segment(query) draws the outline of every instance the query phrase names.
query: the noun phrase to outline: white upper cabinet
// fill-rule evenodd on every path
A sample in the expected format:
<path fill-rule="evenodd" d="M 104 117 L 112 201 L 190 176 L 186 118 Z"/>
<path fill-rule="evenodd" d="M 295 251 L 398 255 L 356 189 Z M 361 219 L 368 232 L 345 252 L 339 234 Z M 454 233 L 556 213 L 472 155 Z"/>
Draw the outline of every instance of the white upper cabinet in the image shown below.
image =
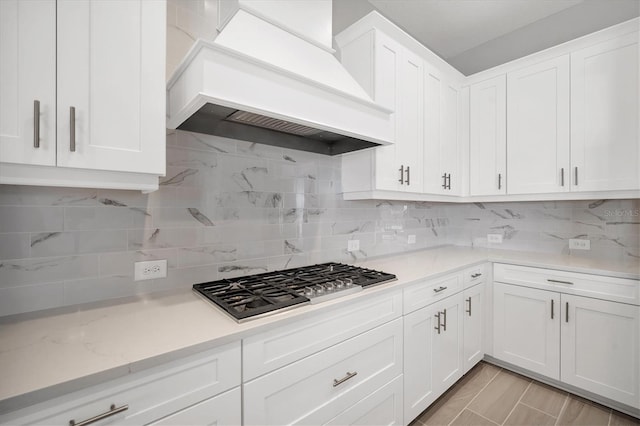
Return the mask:
<path fill-rule="evenodd" d="M 165 129 L 157 120 L 165 115 L 165 81 L 164 77 L 165 45 L 158 37 L 164 35 L 166 6 L 163 2 L 148 1 L 58 0 L 57 30 L 58 44 L 58 151 L 58 166 L 91 169 L 145 173 L 164 174 L 164 145 L 160 143 L 165 137 Z"/>
<path fill-rule="evenodd" d="M 422 192 L 422 153 L 423 127 L 422 114 L 423 60 L 396 41 L 379 30 L 371 30 L 341 46 L 342 60 L 344 65 L 369 94 L 375 102 L 395 111 L 393 115 L 395 144 L 360 152 L 350 153 L 343 155 L 343 188 L 345 192 L 364 190 L 379 190 L 413 192 Z"/>
<path fill-rule="evenodd" d="M 460 90 L 458 86 L 450 81 L 433 67 L 425 65 L 424 76 L 424 144 L 423 167 L 424 184 L 423 191 L 429 193 L 447 195 L 461 195 L 462 183 L 462 177 L 460 171 L 460 134 L 459 130 L 460 112 Z"/>
<path fill-rule="evenodd" d="M 1 31 L 0 114 L 0 183 L 152 190 L 158 188 L 158 176 L 165 173 L 165 60 L 166 2 L 138 0 L 43 0 L 26 1 L 2 0 L 0 4 Z"/>
<path fill-rule="evenodd" d="M 569 187 L 569 55 L 559 57 L 507 73 L 507 142 L 508 194 L 565 192 Z"/>
<path fill-rule="evenodd" d="M 55 78 L 56 58 L 56 0 L 1 0 L 0 5 L 0 162 L 44 165 L 55 166 L 56 108 L 56 82 Z"/>
<path fill-rule="evenodd" d="M 571 191 L 631 190 L 640 188 L 640 164 L 639 55 L 639 35 L 637 30 L 628 34 L 571 53 Z"/>
<path fill-rule="evenodd" d="M 472 85 L 470 89 L 470 173 L 470 196 L 506 194 L 506 78 L 504 74 Z"/>

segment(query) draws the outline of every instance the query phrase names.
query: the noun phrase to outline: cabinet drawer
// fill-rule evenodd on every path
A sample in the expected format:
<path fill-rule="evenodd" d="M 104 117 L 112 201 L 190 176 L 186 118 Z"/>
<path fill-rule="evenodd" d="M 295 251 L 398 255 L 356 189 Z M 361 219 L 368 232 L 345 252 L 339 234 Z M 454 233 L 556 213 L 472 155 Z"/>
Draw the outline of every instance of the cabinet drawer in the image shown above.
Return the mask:
<path fill-rule="evenodd" d="M 150 426 L 166 426 L 173 425 L 180 426 L 219 425 L 223 426 L 227 425 L 232 426 L 241 424 L 241 395 L 240 386 L 215 397 L 209 399 L 150 424 Z"/>
<path fill-rule="evenodd" d="M 494 264 L 494 281 L 507 283 L 584 296 L 627 303 L 636 305 L 640 305 L 640 281 L 636 280 L 554 270 L 505 264 Z"/>
<path fill-rule="evenodd" d="M 112 403 L 117 407 L 128 405 L 127 410 L 96 423 L 96 425 L 117 424 L 145 424 L 156 420 L 216 395 L 240 384 L 240 359 L 241 355 L 239 341 L 228 345 L 181 359 L 50 400 L 9 414 L 0 418 L 0 424 L 42 424 L 67 426 L 72 419 L 79 422 L 108 411 Z"/>
<path fill-rule="evenodd" d="M 486 272 L 486 264 L 482 264 L 471 268 L 466 269 L 463 273 L 464 289 L 468 288 L 485 281 L 487 273 Z"/>
<path fill-rule="evenodd" d="M 348 309 L 340 309 L 319 314 L 296 322 L 243 340 L 243 365 L 244 381 L 249 380 L 298 360 L 384 323 L 400 317 L 402 313 L 402 299 L 400 291 L 368 299 L 349 305 Z"/>
<path fill-rule="evenodd" d="M 402 319 L 399 318 L 292 364 L 253 380 L 244 385 L 244 415 L 245 425 L 276 425 L 300 423 L 309 424 L 323 424 L 349 408 L 402 373 Z"/>
<path fill-rule="evenodd" d="M 463 286 L 463 279 L 461 273 L 458 273 L 431 280 L 427 280 L 404 289 L 403 296 L 403 302 L 404 314 L 406 314 L 443 299 L 462 290 Z"/>
<path fill-rule="evenodd" d="M 355 405 L 328 422 L 327 425 L 360 425 L 364 426 L 387 425 L 402 425 L 403 417 L 402 380 L 402 376 L 398 376 L 397 378 L 372 394 L 366 397 Z"/>

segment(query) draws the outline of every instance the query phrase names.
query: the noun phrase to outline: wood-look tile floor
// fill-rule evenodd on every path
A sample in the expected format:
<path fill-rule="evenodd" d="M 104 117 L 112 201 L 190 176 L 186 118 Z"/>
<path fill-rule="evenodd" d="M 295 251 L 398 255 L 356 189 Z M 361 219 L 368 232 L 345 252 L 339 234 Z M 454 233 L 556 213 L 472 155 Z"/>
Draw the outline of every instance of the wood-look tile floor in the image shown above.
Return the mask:
<path fill-rule="evenodd" d="M 568 393 L 554 388 L 487 363 L 481 362 L 435 402 L 414 421 L 411 426 L 453 425 L 457 426 L 536 425 L 620 426 L 625 425 L 640 426 L 639 420 Z"/>

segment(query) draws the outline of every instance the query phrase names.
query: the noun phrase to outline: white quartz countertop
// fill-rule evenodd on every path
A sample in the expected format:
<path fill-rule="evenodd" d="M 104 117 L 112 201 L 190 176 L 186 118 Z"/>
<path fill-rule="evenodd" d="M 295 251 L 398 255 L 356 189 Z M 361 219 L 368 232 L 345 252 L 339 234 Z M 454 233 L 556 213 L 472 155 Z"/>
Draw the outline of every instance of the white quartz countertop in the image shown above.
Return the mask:
<path fill-rule="evenodd" d="M 640 261 L 621 263 L 547 254 L 452 247 L 441 247 L 364 261 L 358 265 L 395 274 L 399 280 L 369 289 L 363 292 L 315 305 L 308 305 L 285 312 L 239 324 L 212 304 L 189 289 L 180 290 L 32 314 L 26 314 L 0 319 L 0 414 L 115 378 L 276 327 L 315 313 L 347 304 L 352 299 L 398 289 L 414 281 L 439 275 L 489 261 L 589 273 L 624 278 L 640 279 Z"/>

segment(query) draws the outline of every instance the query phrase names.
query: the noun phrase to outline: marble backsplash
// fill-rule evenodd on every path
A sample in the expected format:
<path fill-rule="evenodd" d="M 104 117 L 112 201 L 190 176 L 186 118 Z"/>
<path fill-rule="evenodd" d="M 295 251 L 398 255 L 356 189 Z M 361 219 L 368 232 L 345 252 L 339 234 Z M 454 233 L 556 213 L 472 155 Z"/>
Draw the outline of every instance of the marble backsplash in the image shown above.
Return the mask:
<path fill-rule="evenodd" d="M 0 185 L 0 316 L 181 287 L 190 287 L 193 283 L 332 260 L 350 262 L 358 259 L 447 244 L 486 246 L 486 233 L 500 233 L 505 237 L 501 249 L 519 249 L 621 260 L 640 257 L 640 200 L 611 200 L 462 204 L 342 200 L 340 182 L 340 158 L 331 157 L 178 131 L 167 136 L 167 175 L 158 191 L 147 195 L 134 191 L 103 190 Z M 168 259 L 168 278 L 133 282 L 134 261 Z M 591 251 L 568 251 L 568 238 L 590 238 Z M 360 250 L 352 253 L 346 250 L 348 239 L 359 239 Z M 408 235 L 416 235 L 417 244 L 408 244 Z"/>

